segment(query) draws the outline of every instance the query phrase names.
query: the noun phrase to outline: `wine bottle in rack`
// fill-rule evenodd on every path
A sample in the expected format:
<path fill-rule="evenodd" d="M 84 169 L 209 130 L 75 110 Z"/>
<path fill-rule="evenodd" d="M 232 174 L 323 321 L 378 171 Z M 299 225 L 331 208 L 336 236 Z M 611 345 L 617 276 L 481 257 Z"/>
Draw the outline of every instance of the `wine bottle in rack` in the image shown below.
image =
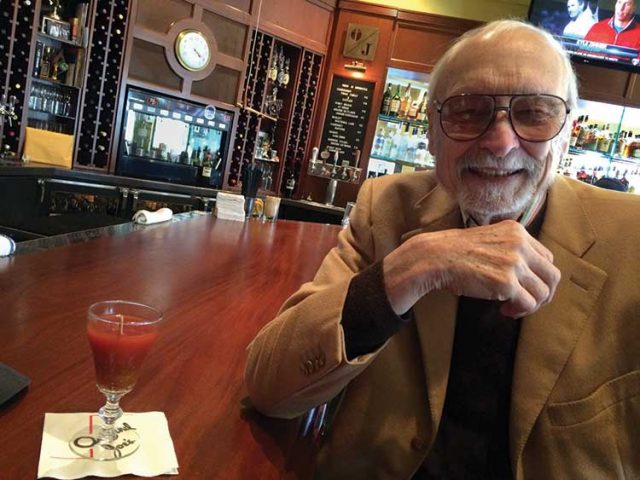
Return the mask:
<path fill-rule="evenodd" d="M 278 77 L 278 68 L 277 64 L 278 60 L 276 55 L 274 55 L 272 59 L 271 66 L 268 73 L 268 78 L 273 81 L 276 81 Z"/>
<path fill-rule="evenodd" d="M 290 60 L 288 57 L 285 61 L 284 71 L 282 80 L 281 84 L 286 87 L 288 84 L 290 80 L 290 75 L 289 71 L 290 67 Z"/>

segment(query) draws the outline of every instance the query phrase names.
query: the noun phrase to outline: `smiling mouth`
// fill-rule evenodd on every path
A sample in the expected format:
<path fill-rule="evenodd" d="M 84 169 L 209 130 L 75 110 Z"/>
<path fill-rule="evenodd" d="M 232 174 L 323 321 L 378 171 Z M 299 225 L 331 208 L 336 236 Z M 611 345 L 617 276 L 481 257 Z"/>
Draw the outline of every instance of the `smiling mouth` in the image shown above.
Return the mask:
<path fill-rule="evenodd" d="M 472 167 L 468 167 L 468 172 L 474 175 L 482 177 L 498 178 L 503 177 L 510 177 L 518 174 L 524 171 L 524 169 L 500 169 L 490 168 Z"/>

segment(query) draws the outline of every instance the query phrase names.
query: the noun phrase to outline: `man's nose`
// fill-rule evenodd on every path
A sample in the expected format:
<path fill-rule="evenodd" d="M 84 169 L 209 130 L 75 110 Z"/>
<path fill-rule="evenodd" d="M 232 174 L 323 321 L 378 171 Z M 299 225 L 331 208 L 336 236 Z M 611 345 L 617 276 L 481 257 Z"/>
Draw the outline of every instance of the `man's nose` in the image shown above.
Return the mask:
<path fill-rule="evenodd" d="M 504 157 L 512 150 L 519 147 L 519 139 L 514 130 L 509 119 L 508 113 L 504 111 L 498 111 L 492 123 L 487 131 L 481 136 L 479 146 L 488 150 L 494 155 L 498 157 Z"/>

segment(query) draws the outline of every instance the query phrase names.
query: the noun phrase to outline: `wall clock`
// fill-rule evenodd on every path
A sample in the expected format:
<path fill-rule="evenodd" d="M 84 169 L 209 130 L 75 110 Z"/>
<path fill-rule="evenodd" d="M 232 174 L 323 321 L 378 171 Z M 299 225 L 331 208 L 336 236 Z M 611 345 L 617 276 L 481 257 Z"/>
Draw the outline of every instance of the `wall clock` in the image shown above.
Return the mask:
<path fill-rule="evenodd" d="M 193 72 L 201 71 L 208 65 L 211 57 L 211 53 L 208 41 L 202 32 L 191 29 L 187 29 L 180 32 L 177 36 L 175 42 L 175 51 L 176 57 L 180 64 L 186 69 Z"/>

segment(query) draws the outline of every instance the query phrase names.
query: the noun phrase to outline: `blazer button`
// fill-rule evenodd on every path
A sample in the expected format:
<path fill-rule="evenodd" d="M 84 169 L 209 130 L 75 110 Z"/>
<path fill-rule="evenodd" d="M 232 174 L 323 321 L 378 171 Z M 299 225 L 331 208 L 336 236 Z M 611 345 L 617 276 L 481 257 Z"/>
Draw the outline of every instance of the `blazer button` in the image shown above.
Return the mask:
<path fill-rule="evenodd" d="M 314 365 L 312 361 L 311 360 L 307 360 L 305 363 L 305 369 L 307 374 L 309 375 L 313 373 L 314 373 Z"/>
<path fill-rule="evenodd" d="M 421 438 L 417 436 L 411 440 L 411 448 L 415 451 L 421 453 L 426 453 L 428 446 L 426 442 Z"/>

